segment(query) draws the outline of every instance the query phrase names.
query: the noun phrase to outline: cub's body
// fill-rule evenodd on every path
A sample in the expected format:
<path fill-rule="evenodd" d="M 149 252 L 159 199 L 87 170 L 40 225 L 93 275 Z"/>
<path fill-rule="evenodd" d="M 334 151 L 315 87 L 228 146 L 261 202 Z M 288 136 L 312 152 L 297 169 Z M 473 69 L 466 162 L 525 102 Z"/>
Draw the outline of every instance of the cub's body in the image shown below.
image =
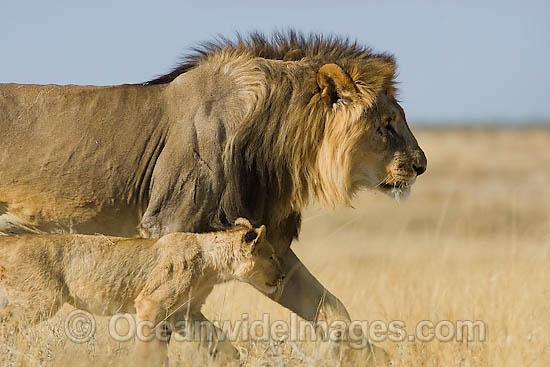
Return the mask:
<path fill-rule="evenodd" d="M 86 235 L 29 235 L 0 237 L 0 320 L 7 325 L 16 326 L 18 321 L 35 322 L 51 317 L 66 303 L 98 315 L 113 315 L 120 312 L 136 313 L 138 321 L 147 321 L 156 326 L 162 321 L 207 321 L 200 311 L 201 307 L 214 285 L 233 279 L 244 281 L 267 293 L 274 292 L 283 276 L 273 249 L 265 237 L 265 227 L 253 228 L 247 220 L 239 219 L 235 228 L 227 231 L 198 234 L 190 233 L 171 233 L 157 240 Z M 155 353 L 143 351 L 151 348 L 142 348 L 142 352 L 149 358 Z M 234 349 L 227 341 L 223 346 Z M 160 348 L 153 348 L 153 352 L 158 352 Z M 156 343 L 145 343 L 149 346 Z"/>

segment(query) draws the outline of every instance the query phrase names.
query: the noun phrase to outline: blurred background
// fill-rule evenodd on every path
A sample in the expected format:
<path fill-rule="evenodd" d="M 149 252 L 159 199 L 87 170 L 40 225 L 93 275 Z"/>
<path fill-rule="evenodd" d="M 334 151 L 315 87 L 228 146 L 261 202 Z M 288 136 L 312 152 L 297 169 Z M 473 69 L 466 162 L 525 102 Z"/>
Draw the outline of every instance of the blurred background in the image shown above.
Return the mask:
<path fill-rule="evenodd" d="M 143 82 L 169 71 L 190 48 L 219 34 L 232 38 L 236 32 L 285 30 L 290 27 L 300 31 L 337 34 L 395 55 L 398 61 L 400 97 L 411 127 L 428 158 L 428 171 L 417 180 L 410 198 L 399 203 L 383 195 L 370 192 L 359 194 L 352 208 L 326 209 L 314 205 L 306 211 L 300 240 L 292 246 L 314 275 L 344 302 L 355 320 L 404 320 L 410 331 L 419 320 L 484 320 L 489 334 L 486 342 L 421 342 L 382 343 L 399 366 L 550 366 L 550 116 L 550 2 L 540 1 L 346 1 L 243 1 L 221 2 L 195 1 L 65 1 L 45 2 L 21 0 L 0 3 L 0 82 L 104 85 Z M 68 359 L 67 366 L 76 364 L 69 351 L 82 360 L 106 365 L 115 363 L 128 347 L 111 342 L 103 328 L 91 345 L 73 346 L 51 332 L 56 327 L 49 325 L 17 345 L 29 366 Z M 261 320 L 265 311 L 275 319 L 289 320 L 288 312 L 245 285 L 233 283 L 217 288 L 205 307 L 205 315 L 214 320 L 238 319 L 247 311 L 251 320 Z M 249 352 L 248 365 L 323 365 L 323 359 L 302 344 L 275 349 L 256 341 L 243 341 L 238 345 Z M 190 359 L 174 348 L 182 362 Z"/>

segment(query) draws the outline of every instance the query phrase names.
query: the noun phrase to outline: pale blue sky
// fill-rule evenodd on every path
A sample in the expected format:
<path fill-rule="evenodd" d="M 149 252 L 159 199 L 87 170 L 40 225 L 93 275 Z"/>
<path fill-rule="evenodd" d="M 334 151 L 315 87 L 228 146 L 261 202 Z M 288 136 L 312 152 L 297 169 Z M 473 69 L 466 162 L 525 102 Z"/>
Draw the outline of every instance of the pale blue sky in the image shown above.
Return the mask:
<path fill-rule="evenodd" d="M 292 27 L 298 30 L 331 33 L 349 36 L 380 51 L 395 53 L 398 62 L 402 104 L 410 121 L 444 121 L 465 119 L 504 120 L 550 119 L 550 3 L 542 1 L 376 1 L 257 1 L 104 1 L 55 1 L 2 0 L 0 8 L 0 82 L 78 84 L 108 84 L 142 82 L 168 71 L 189 48 L 218 34 L 230 36 L 236 31 L 245 33 L 251 30 L 268 32 Z"/>

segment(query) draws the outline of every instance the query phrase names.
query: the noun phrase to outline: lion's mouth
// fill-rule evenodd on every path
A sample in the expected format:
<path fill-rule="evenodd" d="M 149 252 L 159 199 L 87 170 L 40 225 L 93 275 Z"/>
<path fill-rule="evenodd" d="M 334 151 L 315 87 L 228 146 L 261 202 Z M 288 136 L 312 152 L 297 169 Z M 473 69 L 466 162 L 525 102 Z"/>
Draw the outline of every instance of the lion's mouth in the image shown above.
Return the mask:
<path fill-rule="evenodd" d="M 393 183 L 388 183 L 384 182 L 378 185 L 378 187 L 385 191 L 393 190 L 397 188 L 405 189 L 405 188 L 409 187 L 409 183 L 402 181 L 397 181 Z"/>
<path fill-rule="evenodd" d="M 384 191 L 390 190 L 394 188 L 394 185 L 392 184 L 386 183 L 382 183 L 377 186 Z"/>

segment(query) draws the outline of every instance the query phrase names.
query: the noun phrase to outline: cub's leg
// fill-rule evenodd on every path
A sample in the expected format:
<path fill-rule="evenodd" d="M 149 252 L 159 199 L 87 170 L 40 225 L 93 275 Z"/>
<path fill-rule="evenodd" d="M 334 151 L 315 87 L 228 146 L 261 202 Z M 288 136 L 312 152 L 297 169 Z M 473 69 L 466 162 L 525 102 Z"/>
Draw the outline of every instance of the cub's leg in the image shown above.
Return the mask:
<path fill-rule="evenodd" d="M 137 331 L 135 348 L 136 360 L 146 366 L 162 366 L 168 364 L 168 352 L 169 334 L 167 338 L 164 330 L 157 330 L 157 328 L 162 327 L 161 322 L 164 314 L 161 310 L 160 304 L 149 295 L 140 294 L 135 301 L 135 306 L 137 315 Z"/>
<path fill-rule="evenodd" d="M 198 348 L 214 358 L 217 362 L 225 364 L 232 362 L 239 361 L 240 355 L 238 351 L 232 344 L 224 332 L 210 321 L 199 311 L 191 311 L 188 316 L 186 311 L 181 311 L 173 315 L 170 319 L 170 324 L 174 326 L 174 331 L 178 335 L 173 339 L 187 342 L 191 341 L 197 343 Z M 180 323 L 185 320 L 187 322 Z"/>
<path fill-rule="evenodd" d="M 0 266 L 0 320 L 2 327 L 6 327 L 12 329 L 17 332 L 26 327 L 31 326 L 41 321 L 45 321 L 55 315 L 63 305 L 64 288 L 60 280 L 49 277 L 40 277 L 40 281 L 36 281 L 38 278 L 19 277 L 15 272 L 12 274 Z"/>
<path fill-rule="evenodd" d="M 13 317 L 12 312 L 13 314 L 12 306 L 10 306 L 10 302 L 8 297 L 7 290 L 2 283 L 2 269 L 0 266 L 0 327 L 3 329 L 7 328 L 13 321 Z"/>

